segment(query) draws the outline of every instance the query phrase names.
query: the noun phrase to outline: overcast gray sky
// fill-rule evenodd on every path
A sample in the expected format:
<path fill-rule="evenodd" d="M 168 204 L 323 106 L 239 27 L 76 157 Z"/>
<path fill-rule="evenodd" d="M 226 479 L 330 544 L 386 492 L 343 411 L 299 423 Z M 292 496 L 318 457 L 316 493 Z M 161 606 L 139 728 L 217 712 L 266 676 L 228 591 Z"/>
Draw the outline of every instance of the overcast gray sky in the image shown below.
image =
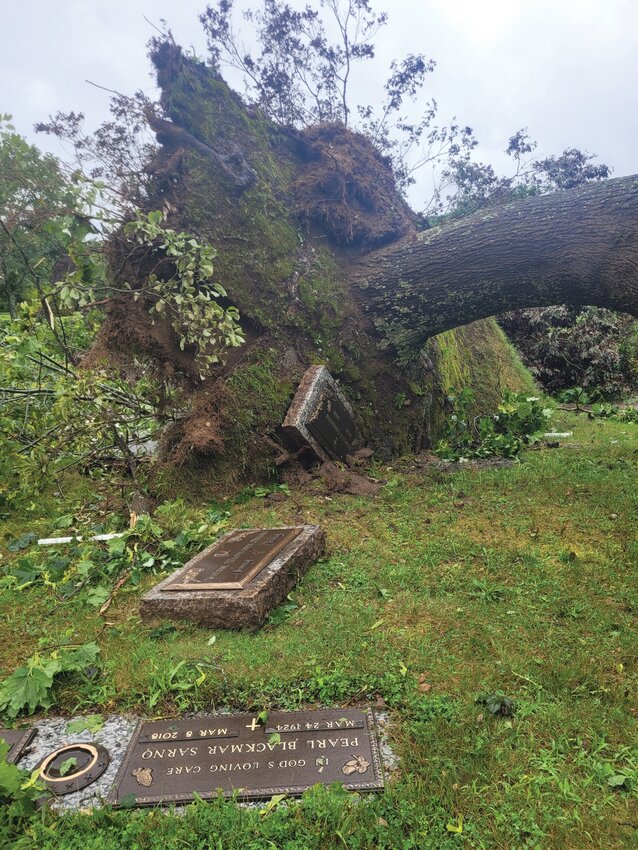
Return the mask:
<path fill-rule="evenodd" d="M 373 0 L 376 9 L 389 11 L 390 23 L 377 37 L 377 58 L 355 79 L 357 102 L 372 102 L 378 97 L 391 60 L 410 52 L 423 52 L 439 64 L 425 87 L 424 98 L 436 97 L 443 119 L 454 116 L 474 128 L 481 143 L 479 158 L 504 166 L 503 150 L 510 134 L 526 126 L 543 153 L 558 153 L 571 145 L 599 155 L 618 176 L 638 172 L 638 0 Z M 193 47 L 198 55 L 205 55 L 205 42 L 197 17 L 206 0 L 90 0 L 0 0 L 2 39 L 0 58 L 0 113 L 12 113 L 17 129 L 42 147 L 57 150 L 53 141 L 32 131 L 33 124 L 58 110 L 84 111 L 91 127 L 108 115 L 108 95 L 85 83 L 86 79 L 125 93 L 141 88 L 152 94 L 154 89 L 144 45 L 154 31 L 143 18 L 167 20 L 178 43 Z M 419 206 L 418 190 L 411 195 L 414 205 Z"/>

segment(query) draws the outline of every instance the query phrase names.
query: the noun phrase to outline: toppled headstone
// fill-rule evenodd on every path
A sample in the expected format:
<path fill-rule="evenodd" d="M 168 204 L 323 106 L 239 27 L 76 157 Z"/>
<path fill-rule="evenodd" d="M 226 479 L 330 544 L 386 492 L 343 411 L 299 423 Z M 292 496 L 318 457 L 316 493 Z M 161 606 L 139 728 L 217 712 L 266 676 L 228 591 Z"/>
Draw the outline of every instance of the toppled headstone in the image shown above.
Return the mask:
<path fill-rule="evenodd" d="M 298 795 L 318 783 L 328 785 L 336 781 L 355 791 L 383 789 L 383 773 L 374 719 L 371 711 L 351 708 L 297 712 L 271 712 L 264 724 L 259 717 L 247 715 L 223 715 L 141 723 L 135 732 L 117 776 L 108 801 L 116 805 L 124 801 L 139 806 L 188 802 L 196 796 L 210 800 L 220 794 L 227 797 L 235 795 L 240 799 L 267 798 L 277 794 Z"/>
<path fill-rule="evenodd" d="M 140 603 L 140 613 L 143 620 L 162 618 L 188 620 L 210 628 L 231 628 L 256 627 L 263 624 L 271 610 L 284 600 L 299 578 L 323 552 L 325 545 L 325 534 L 318 526 L 307 525 L 272 529 L 248 529 L 229 532 L 143 596 Z"/>
<path fill-rule="evenodd" d="M 296 450 L 308 446 L 321 461 L 335 460 L 344 461 L 355 450 L 358 439 L 358 432 L 350 406 L 325 366 L 312 366 L 305 373 L 282 425 L 283 434 Z"/>

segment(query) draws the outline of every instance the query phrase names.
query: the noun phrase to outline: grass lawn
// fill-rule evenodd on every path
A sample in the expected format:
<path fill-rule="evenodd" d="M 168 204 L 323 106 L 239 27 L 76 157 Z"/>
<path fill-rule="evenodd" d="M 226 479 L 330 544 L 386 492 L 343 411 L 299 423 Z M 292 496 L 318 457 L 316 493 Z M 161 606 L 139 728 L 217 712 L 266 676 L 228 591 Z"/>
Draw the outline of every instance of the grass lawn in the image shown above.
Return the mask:
<path fill-rule="evenodd" d="M 76 678 L 57 686 L 55 713 L 133 711 L 154 716 L 226 706 L 238 710 L 370 702 L 390 707 L 393 744 L 402 765 L 384 793 L 360 798 L 335 789 L 312 791 L 300 802 L 262 814 L 221 801 L 190 806 L 182 817 L 165 812 L 109 811 L 7 823 L 0 830 L 16 848 L 107 850 L 114 848 L 215 848 L 303 850 L 314 848 L 503 848 L 638 848 L 638 426 L 561 414 L 556 430 L 574 430 L 573 445 L 527 452 L 514 468 L 448 473 L 410 467 L 409 460 L 374 470 L 387 481 L 377 500 L 295 493 L 280 503 L 257 497 L 232 506 L 229 526 L 319 523 L 328 533 L 328 555 L 314 566 L 265 628 L 255 633 L 209 632 L 186 624 L 159 628 L 139 623 L 138 596 L 158 579 L 147 575 L 138 587 L 125 583 L 103 617 L 87 601 L 88 589 L 60 605 L 54 590 L 43 585 L 1 591 L 0 668 L 5 677 L 32 655 L 43 635 L 52 646 L 67 632 L 78 642 L 96 641 L 101 648 L 102 672 L 95 680 Z M 0 525 L 0 541 L 30 530 L 50 534 L 59 514 L 79 514 L 92 497 L 84 484 L 68 505 L 50 495 L 6 514 Z M 494 716 L 476 699 L 496 692 L 516 701 L 512 717 Z M 186 512 L 199 521 L 211 506 L 195 505 Z M 2 551 L 5 566 L 21 556 Z"/>

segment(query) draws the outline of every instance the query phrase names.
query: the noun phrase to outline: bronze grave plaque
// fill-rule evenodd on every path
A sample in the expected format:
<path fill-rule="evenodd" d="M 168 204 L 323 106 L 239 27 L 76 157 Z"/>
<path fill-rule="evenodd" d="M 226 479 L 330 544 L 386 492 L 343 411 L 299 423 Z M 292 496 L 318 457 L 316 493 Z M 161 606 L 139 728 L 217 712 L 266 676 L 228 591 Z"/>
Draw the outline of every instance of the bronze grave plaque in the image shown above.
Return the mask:
<path fill-rule="evenodd" d="M 271 712 L 265 725 L 260 724 L 257 716 L 245 715 L 212 716 L 180 720 L 141 723 L 134 734 L 109 796 L 109 802 L 117 805 L 125 800 L 127 805 L 134 799 L 137 806 L 188 802 L 197 795 L 205 799 L 236 794 L 240 799 L 269 797 L 276 794 L 298 795 L 315 784 L 328 784 L 338 781 L 351 791 L 377 790 L 383 788 L 383 773 L 372 711 L 349 708 L 300 712 Z"/>
<path fill-rule="evenodd" d="M 242 590 L 265 567 L 300 533 L 301 528 L 285 528 L 281 529 L 255 529 L 239 530 L 232 532 L 194 558 L 187 569 L 178 571 L 173 581 L 169 580 L 162 587 L 162 592 L 209 590 Z"/>
<path fill-rule="evenodd" d="M 17 763 L 37 733 L 37 728 L 25 729 L 27 730 L 4 729 L 0 729 L 0 738 L 8 744 L 9 748 L 7 755 L 7 762 L 13 764 Z"/>

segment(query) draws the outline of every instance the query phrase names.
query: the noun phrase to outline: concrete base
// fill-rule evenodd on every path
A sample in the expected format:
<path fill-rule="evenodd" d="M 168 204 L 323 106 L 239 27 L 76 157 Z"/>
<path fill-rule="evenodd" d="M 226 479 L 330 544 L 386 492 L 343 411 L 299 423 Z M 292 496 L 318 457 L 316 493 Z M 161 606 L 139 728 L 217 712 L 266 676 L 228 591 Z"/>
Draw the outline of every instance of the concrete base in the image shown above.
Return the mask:
<path fill-rule="evenodd" d="M 159 584 L 143 596 L 140 602 L 140 614 L 144 622 L 160 619 L 187 620 L 209 628 L 224 628 L 228 629 L 253 628 L 263 625 L 271 610 L 282 602 L 300 578 L 323 553 L 325 546 L 325 533 L 319 526 L 303 526 L 299 535 L 293 540 L 242 590 L 219 590 L 167 591 L 162 588 L 178 575 L 188 569 L 187 565 Z"/>

